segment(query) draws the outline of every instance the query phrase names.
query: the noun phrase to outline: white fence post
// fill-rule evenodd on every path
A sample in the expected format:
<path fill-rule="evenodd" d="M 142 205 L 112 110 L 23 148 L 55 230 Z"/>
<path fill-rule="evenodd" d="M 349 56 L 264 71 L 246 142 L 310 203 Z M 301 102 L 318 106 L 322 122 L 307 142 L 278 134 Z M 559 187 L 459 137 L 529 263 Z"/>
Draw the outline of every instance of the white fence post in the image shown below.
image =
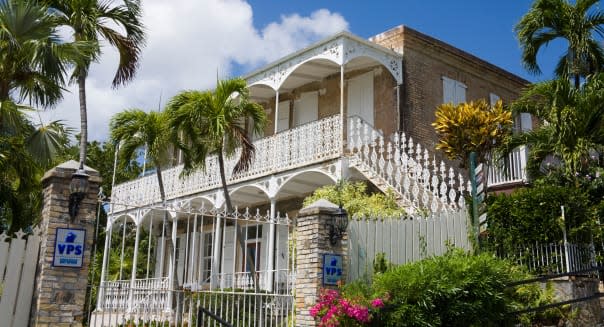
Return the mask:
<path fill-rule="evenodd" d="M 11 240 L 5 233 L 0 234 L 0 285 L 2 285 L 2 291 L 0 294 L 0 316 L 2 320 L 2 325 L 9 327 L 24 327 L 28 325 L 33 292 L 36 267 L 40 246 L 39 228 L 36 228 L 33 235 L 28 236 L 21 231 L 16 233 L 16 237 Z"/>

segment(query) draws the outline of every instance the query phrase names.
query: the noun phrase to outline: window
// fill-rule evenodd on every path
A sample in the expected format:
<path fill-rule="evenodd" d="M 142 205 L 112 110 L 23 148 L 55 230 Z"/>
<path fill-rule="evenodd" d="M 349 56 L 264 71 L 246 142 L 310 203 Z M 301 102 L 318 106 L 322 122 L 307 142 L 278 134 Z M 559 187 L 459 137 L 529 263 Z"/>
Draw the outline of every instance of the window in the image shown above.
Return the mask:
<path fill-rule="evenodd" d="M 442 78 L 443 82 L 443 103 L 452 103 L 455 105 L 466 101 L 466 89 L 467 89 L 466 85 L 460 82 L 443 76 Z"/>
<path fill-rule="evenodd" d="M 279 102 L 278 107 L 277 132 L 281 132 L 286 130 L 289 129 L 290 109 L 290 102 L 288 101 L 282 101 L 284 102 Z"/>
<path fill-rule="evenodd" d="M 246 252 L 242 258 L 242 262 L 241 266 L 243 272 L 251 272 L 250 266 L 247 261 L 249 256 L 255 267 L 256 271 L 260 270 L 260 262 L 259 258 L 261 254 L 261 244 L 262 234 L 263 230 L 262 225 L 245 226 Z"/>
<path fill-rule="evenodd" d="M 318 91 L 314 91 L 301 94 L 299 99 L 294 101 L 294 118 L 293 122 L 294 126 L 298 126 L 314 121 L 318 120 Z"/>
<path fill-rule="evenodd" d="M 524 132 L 532 130 L 532 118 L 530 114 L 528 113 L 521 113 L 515 117 L 514 118 L 514 130 L 520 132 Z M 499 96 L 493 93 L 490 93 L 490 103 L 491 105 L 495 105 L 495 104 L 500 98 Z"/>
<path fill-rule="evenodd" d="M 347 94 L 348 98 L 347 105 L 348 117 L 357 116 L 370 125 L 374 126 L 374 76 L 372 71 L 352 78 L 348 81 L 348 90 Z"/>
<path fill-rule="evenodd" d="M 202 282 L 208 282 L 211 274 L 212 258 L 212 232 L 207 232 L 203 234 L 203 240 L 201 258 L 201 278 Z"/>
<path fill-rule="evenodd" d="M 500 100 L 500 98 L 497 94 L 493 93 L 490 93 L 489 95 L 490 105 L 493 106 Z"/>

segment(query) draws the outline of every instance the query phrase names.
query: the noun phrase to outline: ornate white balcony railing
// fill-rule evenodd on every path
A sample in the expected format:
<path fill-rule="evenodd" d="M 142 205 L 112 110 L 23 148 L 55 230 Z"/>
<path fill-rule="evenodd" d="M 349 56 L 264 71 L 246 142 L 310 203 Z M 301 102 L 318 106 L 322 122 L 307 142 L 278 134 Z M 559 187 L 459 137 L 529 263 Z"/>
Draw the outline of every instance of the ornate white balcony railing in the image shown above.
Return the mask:
<path fill-rule="evenodd" d="M 270 289 L 273 292 L 281 294 L 292 291 L 295 284 L 296 273 L 288 269 L 280 269 L 278 270 L 265 270 L 257 271 L 256 273 L 258 277 L 259 289 L 264 290 Z M 234 273 L 221 273 L 216 275 L 217 284 L 220 289 L 254 290 L 253 276 L 248 272 L 236 272 Z M 269 284 L 269 275 L 274 276 L 272 284 Z"/>
<path fill-rule="evenodd" d="M 312 122 L 259 140 L 254 143 L 256 150 L 254 159 L 248 170 L 233 176 L 232 171 L 238 159 L 238 154 L 225 160 L 226 179 L 229 184 L 272 174 L 278 172 L 335 158 L 341 155 L 342 140 L 341 135 L 341 122 L 339 114 L 327 118 Z M 199 170 L 186 177 L 180 178 L 183 166 L 181 165 L 162 171 L 163 180 L 167 199 L 172 199 L 220 187 L 220 179 L 217 155 L 207 157 L 205 170 Z M 123 211 L 129 206 L 141 206 L 160 202 L 160 197 L 157 176 L 153 174 L 114 186 L 112 193 L 113 212 Z"/>
<path fill-rule="evenodd" d="M 359 118 L 354 117 L 349 122 L 349 149 L 352 159 L 351 163 L 357 166 L 363 174 L 377 185 L 382 184 L 384 188 L 391 189 L 402 198 L 404 204 L 410 211 L 425 210 L 434 213 L 441 211 L 458 210 L 465 207 L 463 194 L 469 187 L 460 173 L 455 172 L 453 168 L 447 168 L 444 162 L 438 163 L 428 150 L 403 133 L 395 133 L 387 140 L 381 133 Z"/>
<path fill-rule="evenodd" d="M 166 276 L 161 278 L 135 279 L 133 285 L 131 280 L 105 281 L 101 282 L 100 288 L 102 297 L 97 309 L 104 310 L 112 310 L 124 312 L 132 310 L 155 310 L 169 308 L 169 281 Z"/>
<path fill-rule="evenodd" d="M 506 161 L 499 164 L 494 164 L 489 167 L 488 176 L 488 181 L 487 185 L 490 187 L 513 183 L 521 183 L 527 181 L 526 167 L 527 163 L 528 151 L 526 146 L 520 146 L 512 151 L 504 160 Z"/>

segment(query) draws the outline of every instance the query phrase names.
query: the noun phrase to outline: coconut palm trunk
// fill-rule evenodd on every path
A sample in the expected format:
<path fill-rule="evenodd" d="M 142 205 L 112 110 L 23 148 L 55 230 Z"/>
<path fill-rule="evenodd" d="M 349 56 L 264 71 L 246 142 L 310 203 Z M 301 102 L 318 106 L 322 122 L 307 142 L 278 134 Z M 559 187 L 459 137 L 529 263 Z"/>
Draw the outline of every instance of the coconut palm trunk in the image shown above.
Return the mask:
<path fill-rule="evenodd" d="M 259 287 L 258 278 L 254 261 L 252 259 L 250 255 L 246 255 L 246 248 L 244 242 L 243 233 L 239 224 L 235 223 L 236 229 L 237 242 L 240 248 L 241 253 L 246 257 L 246 264 L 250 267 L 250 271 L 254 285 L 255 292 L 258 293 Z M 217 155 L 218 155 L 219 167 L 222 186 L 223 191 L 225 199 L 225 204 L 228 212 L 230 213 L 234 212 L 227 185 L 224 164 L 224 157 L 222 151 L 219 151 Z"/>
<path fill-rule="evenodd" d="M 85 87 L 86 77 L 84 74 L 80 74 L 77 79 L 78 87 L 79 100 L 80 114 L 81 125 L 80 136 L 80 152 L 79 156 L 80 168 L 82 168 L 86 160 L 87 150 L 87 116 L 86 93 Z"/>

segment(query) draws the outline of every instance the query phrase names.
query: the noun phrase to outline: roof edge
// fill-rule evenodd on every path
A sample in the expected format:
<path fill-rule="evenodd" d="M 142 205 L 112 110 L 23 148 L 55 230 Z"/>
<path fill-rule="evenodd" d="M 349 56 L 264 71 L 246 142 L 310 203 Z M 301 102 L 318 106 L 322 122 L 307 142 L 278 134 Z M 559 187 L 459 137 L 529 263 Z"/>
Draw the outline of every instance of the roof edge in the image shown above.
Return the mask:
<path fill-rule="evenodd" d="M 379 51 L 387 53 L 394 56 L 402 58 L 402 54 L 394 51 L 376 43 L 355 35 L 347 31 L 341 31 L 331 36 L 318 41 L 297 51 L 266 64 L 259 68 L 241 77 L 246 80 L 254 76 L 269 70 L 272 68 L 277 66 L 304 53 L 340 38 L 347 38 L 373 48 Z"/>
<path fill-rule="evenodd" d="M 436 38 L 420 32 L 408 26 L 401 24 L 386 31 L 373 36 L 369 38 L 369 41 L 376 43 L 393 35 L 401 33 L 404 35 L 410 35 L 418 39 L 431 44 L 443 50 L 476 64 L 484 66 L 493 71 L 501 75 L 503 75 L 515 81 L 520 84 L 528 85 L 533 83 L 494 64 L 478 57 L 472 54 L 454 46 Z M 403 48 L 404 46 L 404 40 L 403 42 Z"/>

